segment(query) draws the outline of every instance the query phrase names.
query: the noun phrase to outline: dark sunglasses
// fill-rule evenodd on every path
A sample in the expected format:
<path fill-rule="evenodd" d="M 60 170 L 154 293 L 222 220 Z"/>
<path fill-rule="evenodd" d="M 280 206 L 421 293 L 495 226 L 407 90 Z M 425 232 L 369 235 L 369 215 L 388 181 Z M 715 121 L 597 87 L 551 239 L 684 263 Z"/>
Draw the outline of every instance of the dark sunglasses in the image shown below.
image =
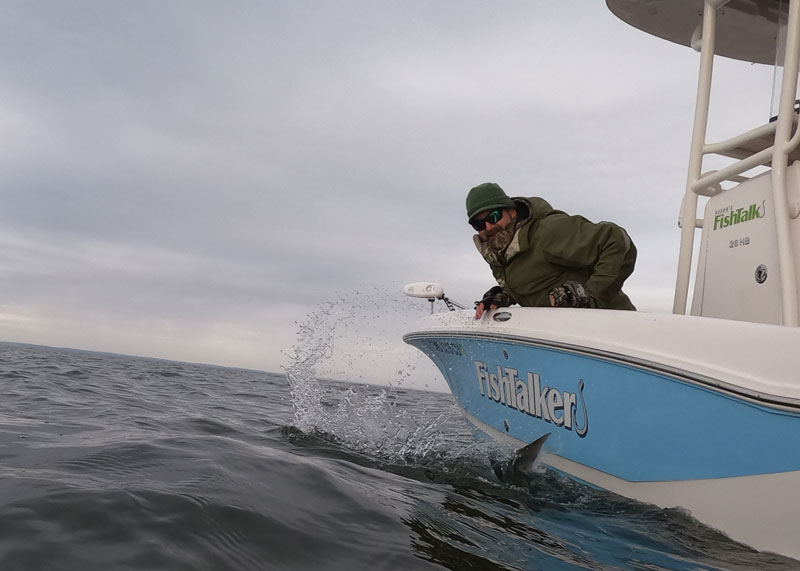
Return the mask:
<path fill-rule="evenodd" d="M 491 211 L 485 216 L 482 218 L 475 218 L 469 221 L 470 223 L 475 230 L 479 232 L 485 229 L 485 225 L 487 222 L 494 225 L 498 223 L 502 218 L 504 214 L 503 209 L 499 208 Z"/>

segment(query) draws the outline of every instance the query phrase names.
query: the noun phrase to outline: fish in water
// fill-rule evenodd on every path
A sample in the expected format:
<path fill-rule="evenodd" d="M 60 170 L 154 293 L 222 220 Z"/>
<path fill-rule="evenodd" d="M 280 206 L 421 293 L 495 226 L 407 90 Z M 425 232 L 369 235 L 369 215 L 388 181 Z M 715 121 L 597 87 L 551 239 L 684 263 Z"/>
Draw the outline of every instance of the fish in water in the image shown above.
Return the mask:
<path fill-rule="evenodd" d="M 513 457 L 509 460 L 497 461 L 492 462 L 492 468 L 500 481 L 510 483 L 520 483 L 525 481 L 534 474 L 533 468 L 536 459 L 544 443 L 550 435 L 549 432 L 523 447 L 517 450 Z"/>

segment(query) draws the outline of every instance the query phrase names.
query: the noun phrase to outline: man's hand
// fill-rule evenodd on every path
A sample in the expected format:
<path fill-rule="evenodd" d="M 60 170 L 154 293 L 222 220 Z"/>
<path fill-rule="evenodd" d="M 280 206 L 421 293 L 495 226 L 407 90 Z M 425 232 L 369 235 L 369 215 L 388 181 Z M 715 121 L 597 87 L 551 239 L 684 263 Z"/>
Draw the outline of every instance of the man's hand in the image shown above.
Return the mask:
<path fill-rule="evenodd" d="M 574 281 L 567 281 L 560 287 L 555 288 L 549 292 L 550 304 L 554 307 L 593 308 L 597 307 L 596 300 L 588 289 L 581 283 Z"/>
<path fill-rule="evenodd" d="M 488 309 L 496 309 L 499 307 L 506 307 L 512 305 L 515 301 L 505 292 L 501 286 L 495 286 L 484 294 L 482 300 L 475 302 L 475 320 L 480 319 Z"/>

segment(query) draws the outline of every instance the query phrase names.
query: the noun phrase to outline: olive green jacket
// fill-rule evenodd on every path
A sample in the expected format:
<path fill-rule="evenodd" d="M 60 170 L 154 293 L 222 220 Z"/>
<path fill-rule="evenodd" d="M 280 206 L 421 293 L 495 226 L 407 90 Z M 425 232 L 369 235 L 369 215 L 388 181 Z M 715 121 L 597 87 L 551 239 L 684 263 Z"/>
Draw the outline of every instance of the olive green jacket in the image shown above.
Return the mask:
<path fill-rule="evenodd" d="M 635 310 L 634 306 L 621 289 L 623 283 L 633 272 L 637 252 L 634 244 L 623 228 L 611 222 L 593 223 L 581 216 L 567 214 L 554 208 L 546 201 L 538 197 L 524 198 L 514 197 L 518 215 L 517 229 L 511 242 L 504 252 L 495 253 L 475 234 L 474 239 L 476 246 L 488 263 L 499 285 L 519 304 L 525 306 L 550 306 L 549 292 L 570 279 L 585 285 L 595 298 L 598 308 Z"/>

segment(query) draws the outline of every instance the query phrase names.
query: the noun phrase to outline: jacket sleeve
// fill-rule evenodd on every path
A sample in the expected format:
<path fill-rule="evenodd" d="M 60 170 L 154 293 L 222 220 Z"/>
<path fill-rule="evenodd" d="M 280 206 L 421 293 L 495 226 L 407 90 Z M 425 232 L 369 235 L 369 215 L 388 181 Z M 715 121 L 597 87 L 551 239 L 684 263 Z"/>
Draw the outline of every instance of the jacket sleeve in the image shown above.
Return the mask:
<path fill-rule="evenodd" d="M 585 284 L 597 301 L 600 307 L 607 307 L 611 300 L 619 293 L 622 282 L 630 273 L 629 269 L 623 270 L 627 255 L 632 245 L 631 240 L 624 229 L 611 222 L 593 223 L 581 216 L 564 216 L 549 217 L 543 221 L 541 234 L 546 258 L 551 262 L 562 266 L 585 270 L 589 277 Z"/>

